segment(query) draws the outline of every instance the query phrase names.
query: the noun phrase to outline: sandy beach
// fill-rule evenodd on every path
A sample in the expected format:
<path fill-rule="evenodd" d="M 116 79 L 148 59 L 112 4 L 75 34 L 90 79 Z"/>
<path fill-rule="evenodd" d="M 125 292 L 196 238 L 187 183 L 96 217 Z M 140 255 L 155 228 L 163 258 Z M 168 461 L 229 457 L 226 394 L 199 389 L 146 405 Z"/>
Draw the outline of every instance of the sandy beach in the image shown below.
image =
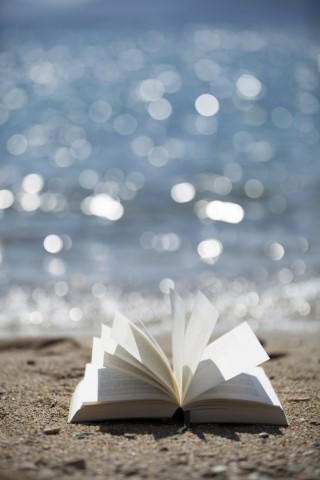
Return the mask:
<path fill-rule="evenodd" d="M 90 356 L 89 343 L 67 338 L 38 339 L 34 338 L 2 340 L 0 344 L 1 373 L 0 381 L 1 419 L 0 448 L 0 480 L 11 479 L 95 478 L 165 478 L 170 479 L 197 478 L 243 478 L 256 479 L 277 478 L 317 479 L 320 473 L 319 351 L 318 347 L 319 335 L 294 335 L 282 333 L 262 336 L 271 359 L 265 367 L 285 408 L 290 424 L 286 429 L 261 425 L 205 425 L 192 426 L 190 430 L 184 431 L 181 425 L 170 421 L 108 422 L 90 425 L 69 425 L 66 421 L 70 396 L 76 384 L 82 376 L 84 364 Z"/>

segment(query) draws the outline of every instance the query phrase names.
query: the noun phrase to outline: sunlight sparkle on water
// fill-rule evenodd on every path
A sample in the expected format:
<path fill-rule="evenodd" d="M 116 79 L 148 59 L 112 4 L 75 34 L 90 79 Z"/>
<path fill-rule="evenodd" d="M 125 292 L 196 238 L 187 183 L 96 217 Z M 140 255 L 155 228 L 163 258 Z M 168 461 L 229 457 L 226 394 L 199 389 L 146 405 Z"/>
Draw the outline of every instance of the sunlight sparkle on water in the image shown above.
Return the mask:
<path fill-rule="evenodd" d="M 6 189 L 2 189 L 1 191 L 0 189 L 0 210 L 4 210 L 9 208 L 13 205 L 14 201 L 14 196 L 11 190 Z"/>
<path fill-rule="evenodd" d="M 169 160 L 169 155 L 168 150 L 164 147 L 160 145 L 156 146 L 151 149 L 148 155 L 148 159 L 151 165 L 155 166 L 156 167 L 161 167 L 165 165 L 166 165 Z"/>
<path fill-rule="evenodd" d="M 165 90 L 164 89 L 163 83 L 159 80 L 150 78 L 151 79 L 146 79 L 141 82 L 138 91 L 140 96 L 142 100 L 146 102 L 150 102 L 158 100 L 163 96 Z"/>
<path fill-rule="evenodd" d="M 257 78 L 253 75 L 249 74 L 242 74 L 238 79 L 236 83 L 237 89 L 240 95 L 244 97 L 245 98 L 251 99 L 255 99 L 260 93 L 262 89 L 262 85 L 259 79 Z"/>
<path fill-rule="evenodd" d="M 195 102 L 195 108 L 198 113 L 203 116 L 208 117 L 213 116 L 219 112 L 220 106 L 218 99 L 214 96 L 210 94 L 203 94 L 198 97 L 197 98 Z"/>
<path fill-rule="evenodd" d="M 266 251 L 267 254 L 272 260 L 277 261 L 281 260 L 284 256 L 285 252 L 285 250 L 282 244 L 278 242 L 274 242 L 267 246 Z"/>
<path fill-rule="evenodd" d="M 235 224 L 239 223 L 243 220 L 244 216 L 244 211 L 242 207 L 238 204 L 231 202 L 224 202 L 215 200 L 208 203 L 206 207 L 206 216 L 212 220 L 225 222 Z"/>
<path fill-rule="evenodd" d="M 44 248 L 48 253 L 50 253 L 54 254 L 60 252 L 63 248 L 63 241 L 61 237 L 57 235 L 53 234 L 49 234 L 51 235 L 46 236 L 43 242 Z"/>
<path fill-rule="evenodd" d="M 223 250 L 223 246 L 221 242 L 219 240 L 215 239 L 206 239 L 208 240 L 204 240 L 199 243 L 197 249 L 198 253 L 202 260 L 209 264 L 215 262 L 216 258 L 220 256 Z"/>
<path fill-rule="evenodd" d="M 25 136 L 20 134 L 14 134 L 8 139 L 7 144 L 7 149 L 10 154 L 17 156 L 22 155 L 26 150 L 28 145 L 27 140 Z"/>
<path fill-rule="evenodd" d="M 25 176 L 22 182 L 22 187 L 26 193 L 33 194 L 38 193 L 42 190 L 44 183 L 43 178 L 41 175 L 34 173 Z"/>
<path fill-rule="evenodd" d="M 249 198 L 256 199 L 262 196 L 264 192 L 264 188 L 263 183 L 256 179 L 250 179 L 245 183 L 244 188 L 246 194 Z"/>
<path fill-rule="evenodd" d="M 170 103 L 167 99 L 163 98 L 159 99 L 151 102 L 148 106 L 148 112 L 151 117 L 156 120 L 165 120 L 170 117 L 170 116 L 172 112 L 172 107 Z"/>
<path fill-rule="evenodd" d="M 118 200 L 113 199 L 110 195 L 103 193 L 93 196 L 89 196 L 84 199 L 81 204 L 82 211 L 86 214 L 104 218 L 113 221 L 119 220 L 123 216 L 124 210 L 122 205 Z"/>
<path fill-rule="evenodd" d="M 175 288 L 175 284 L 173 280 L 170 278 L 164 278 L 160 281 L 159 286 L 159 288 L 162 293 L 167 294 L 171 291 L 170 290 Z"/>
<path fill-rule="evenodd" d="M 183 182 L 173 186 L 171 190 L 171 196 L 175 202 L 180 203 L 186 203 L 192 201 L 195 196 L 195 188 L 192 183 L 187 182 Z"/>
<path fill-rule="evenodd" d="M 40 196 L 37 194 L 22 193 L 19 197 L 19 200 L 21 208 L 27 212 L 33 212 L 39 209 L 41 202 Z"/>
<path fill-rule="evenodd" d="M 47 263 L 46 261 L 45 267 L 49 274 L 53 276 L 62 276 L 65 274 L 66 270 L 66 266 L 64 262 L 61 258 L 51 258 Z"/>
<path fill-rule="evenodd" d="M 166 252 L 172 252 L 176 251 L 180 248 L 181 242 L 180 237 L 176 234 L 173 232 L 168 233 L 155 235 L 154 235 L 152 239 L 152 248 L 154 248 L 157 252 L 161 253 Z"/>
<path fill-rule="evenodd" d="M 74 307 L 70 309 L 69 314 L 70 319 L 75 322 L 79 322 L 82 318 L 83 317 L 83 313 L 81 309 L 78 307 Z"/>

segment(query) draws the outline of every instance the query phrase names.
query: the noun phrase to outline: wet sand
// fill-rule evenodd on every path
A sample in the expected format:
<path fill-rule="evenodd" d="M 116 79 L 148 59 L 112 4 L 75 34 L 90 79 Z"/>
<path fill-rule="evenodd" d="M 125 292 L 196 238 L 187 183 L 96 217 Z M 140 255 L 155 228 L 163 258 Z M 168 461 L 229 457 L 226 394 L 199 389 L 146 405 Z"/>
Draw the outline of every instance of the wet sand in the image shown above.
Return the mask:
<path fill-rule="evenodd" d="M 70 397 L 76 384 L 82 376 L 85 362 L 89 359 L 90 350 L 86 344 L 72 339 L 24 339 L 2 340 L 0 344 L 0 360 L 1 364 L 0 381 L 0 479 L 62 479 L 149 478 L 156 479 L 215 478 L 246 479 L 253 480 L 270 478 L 293 479 L 320 479 L 320 431 L 319 384 L 320 375 L 319 334 L 295 335 L 281 334 L 262 336 L 266 341 L 266 348 L 273 358 L 264 366 L 282 402 L 291 425 L 287 428 L 259 425 L 205 425 L 192 426 L 190 430 L 184 431 L 180 424 L 170 421 L 108 422 L 92 425 L 70 425 L 66 423 Z"/>

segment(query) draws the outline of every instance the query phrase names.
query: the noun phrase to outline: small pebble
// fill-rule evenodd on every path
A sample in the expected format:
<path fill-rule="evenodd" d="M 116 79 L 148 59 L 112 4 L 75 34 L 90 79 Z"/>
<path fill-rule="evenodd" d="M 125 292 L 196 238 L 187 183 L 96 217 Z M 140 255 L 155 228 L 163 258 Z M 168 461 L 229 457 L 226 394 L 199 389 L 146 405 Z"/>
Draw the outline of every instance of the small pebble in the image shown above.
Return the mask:
<path fill-rule="evenodd" d="M 81 439 L 89 437 L 89 436 L 93 434 L 90 432 L 79 432 L 72 435 L 76 438 Z"/>
<path fill-rule="evenodd" d="M 168 447 L 164 446 L 163 446 L 159 448 L 160 453 L 161 452 L 165 452 L 169 450 Z"/>
<path fill-rule="evenodd" d="M 311 424 L 314 425 L 320 425 L 320 416 L 319 418 L 315 418 L 310 421 Z"/>
<path fill-rule="evenodd" d="M 251 472 L 249 471 L 254 471 L 256 468 L 256 464 L 249 461 L 244 461 L 239 464 L 240 468 L 246 471 Z"/>
<path fill-rule="evenodd" d="M 47 435 L 55 435 L 60 433 L 60 427 L 46 427 L 43 429 L 43 433 Z"/>
<path fill-rule="evenodd" d="M 203 472 L 202 477 L 208 478 L 217 476 L 223 474 L 227 469 L 228 468 L 224 465 L 217 465 Z"/>
<path fill-rule="evenodd" d="M 176 458 L 171 460 L 171 463 L 174 465 L 187 465 L 188 463 L 188 458 L 186 456 L 180 457 L 181 458 Z"/>
<path fill-rule="evenodd" d="M 315 452 L 316 454 L 316 450 L 315 450 L 309 449 L 311 450 L 307 450 L 302 453 L 303 456 L 309 456 L 314 454 Z"/>
<path fill-rule="evenodd" d="M 262 477 L 259 472 L 252 472 L 248 477 L 249 480 L 259 480 L 263 478 L 267 478 L 266 477 Z"/>
<path fill-rule="evenodd" d="M 299 397 L 294 397 L 288 398 L 288 401 L 293 402 L 300 402 L 309 401 L 310 399 L 310 397 L 306 396 L 303 396 Z"/>
<path fill-rule="evenodd" d="M 266 432 L 262 432 L 257 435 L 261 438 L 268 438 L 269 436 L 270 435 Z"/>
<path fill-rule="evenodd" d="M 124 476 L 135 476 L 139 474 L 140 472 L 140 471 L 139 467 L 136 467 L 132 466 L 134 467 L 129 467 L 124 470 L 123 472 Z"/>
<path fill-rule="evenodd" d="M 30 462 L 24 462 L 19 465 L 19 470 L 36 470 L 37 468 L 37 467 L 34 463 Z"/>
<path fill-rule="evenodd" d="M 212 468 L 212 472 L 215 474 L 220 474 L 225 472 L 227 468 L 226 466 L 222 465 L 218 465 Z"/>
<path fill-rule="evenodd" d="M 79 470 L 85 470 L 86 468 L 86 463 L 85 459 L 81 458 L 78 458 L 74 459 L 67 460 L 62 464 L 66 467 L 70 467 Z"/>

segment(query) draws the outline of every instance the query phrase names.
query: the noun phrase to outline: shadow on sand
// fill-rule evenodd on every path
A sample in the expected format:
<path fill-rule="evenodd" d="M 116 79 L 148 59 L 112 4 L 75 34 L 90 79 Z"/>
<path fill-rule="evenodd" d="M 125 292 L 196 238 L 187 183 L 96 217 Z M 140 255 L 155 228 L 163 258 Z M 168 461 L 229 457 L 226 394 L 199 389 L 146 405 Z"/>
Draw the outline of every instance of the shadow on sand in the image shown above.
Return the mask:
<path fill-rule="evenodd" d="M 257 435 L 265 431 L 270 436 L 283 436 L 283 427 L 259 424 L 246 425 L 242 424 L 194 424 L 187 428 L 184 424 L 182 415 L 178 413 L 172 419 L 166 420 L 144 420 L 97 422 L 93 424 L 99 426 L 101 432 L 107 434 L 115 436 L 122 436 L 133 440 L 141 435 L 152 435 L 155 440 L 177 435 L 181 435 L 188 432 L 196 436 L 205 443 L 207 440 L 208 436 L 215 436 L 229 439 L 236 442 L 240 442 L 240 434 L 246 434 Z"/>

